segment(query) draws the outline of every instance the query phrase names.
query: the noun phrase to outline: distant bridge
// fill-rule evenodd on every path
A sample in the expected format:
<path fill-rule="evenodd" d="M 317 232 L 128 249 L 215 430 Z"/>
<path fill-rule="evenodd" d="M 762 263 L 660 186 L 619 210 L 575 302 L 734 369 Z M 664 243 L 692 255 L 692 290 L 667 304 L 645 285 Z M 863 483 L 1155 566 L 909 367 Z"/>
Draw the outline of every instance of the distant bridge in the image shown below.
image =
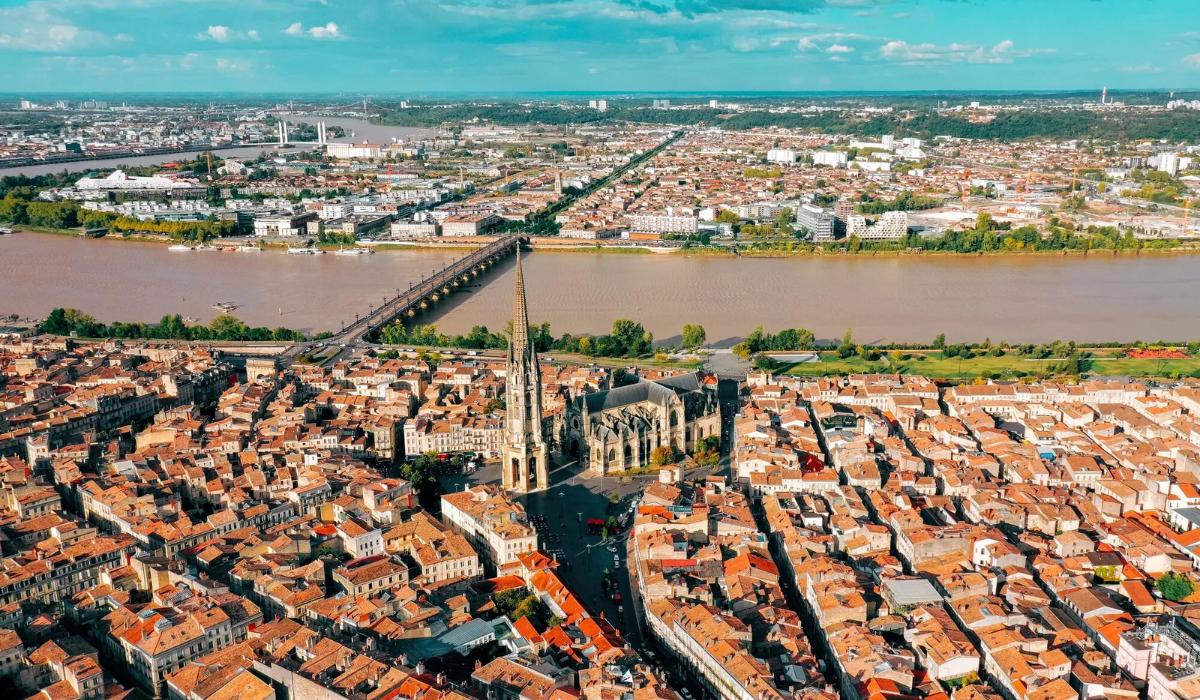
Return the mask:
<path fill-rule="evenodd" d="M 452 289 L 466 283 L 500 259 L 513 252 L 522 241 L 521 235 L 504 235 L 415 284 L 378 307 L 370 306 L 367 315 L 361 318 L 356 316 L 355 321 L 332 338 L 335 343 L 358 344 L 383 327 L 397 320 L 410 318 L 450 294 Z"/>

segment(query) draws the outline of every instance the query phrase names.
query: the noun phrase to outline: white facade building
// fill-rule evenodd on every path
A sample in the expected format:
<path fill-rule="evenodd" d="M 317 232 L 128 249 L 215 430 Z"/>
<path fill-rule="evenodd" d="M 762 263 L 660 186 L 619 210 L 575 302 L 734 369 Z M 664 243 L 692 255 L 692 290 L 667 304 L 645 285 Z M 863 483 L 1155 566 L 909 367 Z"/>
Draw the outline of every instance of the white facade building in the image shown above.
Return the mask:
<path fill-rule="evenodd" d="M 1174 177 L 1179 169 L 1179 158 L 1178 153 L 1163 153 L 1158 156 L 1158 170 L 1169 174 Z"/>
<path fill-rule="evenodd" d="M 795 150 L 791 149 L 782 149 L 774 148 L 769 150 L 766 157 L 769 162 L 775 163 L 794 164 L 797 160 L 797 154 Z"/>
<path fill-rule="evenodd" d="M 813 153 L 813 160 L 815 165 L 823 165 L 833 167 L 846 167 L 848 160 L 846 152 L 840 151 L 817 151 Z"/>
<path fill-rule="evenodd" d="M 105 178 L 95 178 L 85 177 L 77 181 L 75 186 L 78 191 L 130 190 L 184 190 L 202 188 L 200 184 L 194 181 L 180 180 L 157 176 L 148 177 L 130 176 L 120 170 L 116 170 Z"/>
<path fill-rule="evenodd" d="M 861 240 L 895 240 L 904 236 L 908 229 L 908 213 L 903 211 L 890 211 L 883 214 L 874 226 L 866 226 L 863 219 L 861 232 L 851 235 L 858 235 Z M 851 216 L 848 226 L 848 232 L 856 224 L 855 219 L 862 219 L 863 217 Z"/>
<path fill-rule="evenodd" d="M 696 233 L 698 218 L 689 216 L 657 215 L 635 215 L 630 217 L 630 228 L 632 232 L 651 233 L 674 233 L 691 234 Z"/>
<path fill-rule="evenodd" d="M 361 144 L 347 143 L 329 143 L 326 147 L 328 157 L 338 159 L 356 159 L 379 158 L 382 154 L 382 147 L 378 144 L 373 144 L 365 142 Z"/>

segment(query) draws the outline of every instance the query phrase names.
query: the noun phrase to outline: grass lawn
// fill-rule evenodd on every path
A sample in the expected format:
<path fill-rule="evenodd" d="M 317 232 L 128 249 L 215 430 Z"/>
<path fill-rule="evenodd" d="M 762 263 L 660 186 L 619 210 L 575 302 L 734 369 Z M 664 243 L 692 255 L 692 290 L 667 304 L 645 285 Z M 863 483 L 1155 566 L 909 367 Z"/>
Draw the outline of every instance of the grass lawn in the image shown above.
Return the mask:
<path fill-rule="evenodd" d="M 880 361 L 869 362 L 856 357 L 841 359 L 834 353 L 820 353 L 822 362 L 784 364 L 780 373 L 801 376 L 817 376 L 848 373 L 891 373 L 918 374 L 933 378 L 972 379 L 986 375 L 997 375 L 1012 378 L 1017 371 L 1029 375 L 1056 364 L 1060 360 L 1030 360 L 1011 354 L 998 357 L 980 356 L 969 359 L 941 358 L 939 353 L 906 353 L 910 357 L 897 363 Z M 1169 377 L 1176 373 L 1182 376 L 1200 372 L 1200 358 L 1169 360 L 1145 360 L 1114 356 L 1102 349 L 1083 361 L 1084 370 L 1104 375 L 1120 375 L 1154 377 Z"/>

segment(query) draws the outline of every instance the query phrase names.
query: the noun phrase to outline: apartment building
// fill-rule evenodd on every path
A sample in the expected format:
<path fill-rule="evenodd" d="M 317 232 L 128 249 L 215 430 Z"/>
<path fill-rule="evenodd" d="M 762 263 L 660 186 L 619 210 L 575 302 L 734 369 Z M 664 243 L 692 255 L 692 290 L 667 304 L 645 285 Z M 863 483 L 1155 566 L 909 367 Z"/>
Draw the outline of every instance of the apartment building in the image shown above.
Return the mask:
<path fill-rule="evenodd" d="M 809 235 L 814 242 L 826 242 L 835 240 L 836 236 L 834 214 L 820 207 L 810 204 L 804 204 L 795 210 L 795 221 L 797 229 L 807 230 Z"/>
<path fill-rule="evenodd" d="M 500 487 L 493 485 L 481 485 L 462 491 L 444 495 L 441 497 L 443 522 L 453 531 L 464 536 L 479 554 L 486 569 L 495 572 L 517 563 L 519 554 L 535 550 L 538 545 L 536 532 L 529 524 L 524 509 L 520 504 L 514 503 Z"/>

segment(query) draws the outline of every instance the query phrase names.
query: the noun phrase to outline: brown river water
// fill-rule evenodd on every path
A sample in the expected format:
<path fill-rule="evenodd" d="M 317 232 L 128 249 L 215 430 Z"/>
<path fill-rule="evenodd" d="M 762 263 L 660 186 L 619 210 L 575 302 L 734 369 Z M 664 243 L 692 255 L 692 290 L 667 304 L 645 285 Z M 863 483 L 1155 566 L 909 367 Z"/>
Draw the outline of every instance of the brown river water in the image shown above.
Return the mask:
<path fill-rule="evenodd" d="M 1200 256 L 956 257 L 721 258 L 537 251 L 524 255 L 524 267 L 531 321 L 550 321 L 554 333 L 606 333 L 615 318 L 631 318 L 644 324 L 660 340 L 677 339 L 685 322 L 704 325 L 710 341 L 734 340 L 761 324 L 769 331 L 806 326 L 822 338 L 838 337 L 850 326 L 859 342 L 917 342 L 945 332 L 950 342 L 1004 339 L 1013 342 L 1200 339 Z M 80 239 L 31 233 L 0 236 L 0 314 L 41 317 L 56 307 L 77 307 L 104 321 L 153 321 L 170 312 L 209 321 L 216 301 L 237 304 L 234 314 L 251 325 L 284 326 L 310 331 L 332 330 L 390 294 L 464 254 L 461 250 L 393 250 L 366 256 L 290 256 L 277 249 L 257 253 L 171 252 L 163 244 Z M 465 332 L 477 324 L 500 330 L 513 311 L 513 265 L 511 257 L 417 319 L 449 333 Z"/>

